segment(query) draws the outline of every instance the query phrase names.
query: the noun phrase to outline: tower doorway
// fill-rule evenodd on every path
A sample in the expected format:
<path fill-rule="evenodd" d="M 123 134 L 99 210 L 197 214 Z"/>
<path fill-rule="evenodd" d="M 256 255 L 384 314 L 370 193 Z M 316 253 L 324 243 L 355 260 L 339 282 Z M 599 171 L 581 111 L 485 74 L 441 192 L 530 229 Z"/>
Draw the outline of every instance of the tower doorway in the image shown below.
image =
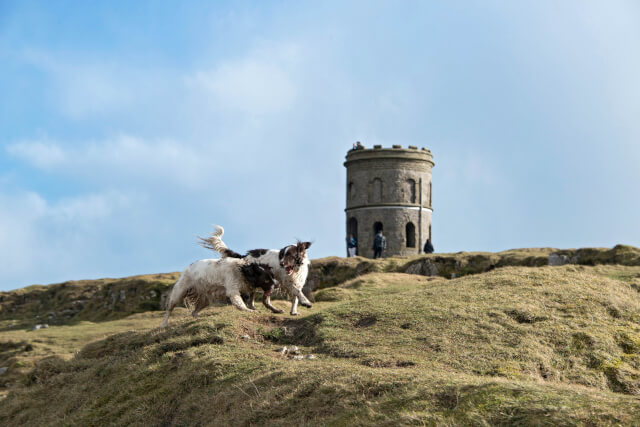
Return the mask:
<path fill-rule="evenodd" d="M 357 220 L 355 217 L 351 217 L 348 222 L 347 229 L 347 239 L 352 234 L 356 241 L 356 255 L 358 255 L 358 246 L 359 242 L 358 237 L 358 227 Z"/>

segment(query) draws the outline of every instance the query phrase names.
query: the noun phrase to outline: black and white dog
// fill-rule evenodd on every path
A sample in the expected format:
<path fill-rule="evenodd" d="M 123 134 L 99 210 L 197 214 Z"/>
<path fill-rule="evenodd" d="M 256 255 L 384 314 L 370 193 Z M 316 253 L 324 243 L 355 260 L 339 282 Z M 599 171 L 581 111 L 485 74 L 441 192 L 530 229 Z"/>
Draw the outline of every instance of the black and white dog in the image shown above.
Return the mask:
<path fill-rule="evenodd" d="M 310 246 L 311 242 L 298 242 L 293 245 L 289 245 L 279 250 L 275 249 L 256 249 L 248 251 L 244 256 L 229 249 L 221 239 L 224 233 L 224 229 L 217 225 L 215 231 L 206 238 L 200 238 L 202 247 L 219 252 L 223 258 L 234 258 L 267 264 L 272 268 L 276 277 L 279 281 L 283 290 L 289 295 L 292 304 L 290 314 L 297 315 L 297 308 L 298 302 L 305 307 L 313 306 L 302 291 L 308 275 L 310 262 L 307 255 L 307 250 Z M 249 305 L 253 305 L 253 295 L 251 295 Z M 281 313 L 281 310 L 271 309 L 276 313 Z M 266 302 L 270 305 L 269 295 Z"/>
<path fill-rule="evenodd" d="M 244 311 L 256 311 L 252 301 L 248 309 L 241 295 L 254 295 L 257 287 L 264 291 L 263 301 L 264 305 L 273 311 L 277 309 L 270 304 L 270 293 L 280 286 L 269 265 L 248 260 L 233 258 L 224 258 L 220 259 L 206 259 L 195 262 L 185 269 L 172 289 L 167 302 L 167 311 L 161 326 L 166 328 L 171 311 L 186 298 L 191 301 L 194 307 L 192 314 L 196 318 L 199 311 L 216 301 L 223 301 L 229 298 L 235 307 Z"/>

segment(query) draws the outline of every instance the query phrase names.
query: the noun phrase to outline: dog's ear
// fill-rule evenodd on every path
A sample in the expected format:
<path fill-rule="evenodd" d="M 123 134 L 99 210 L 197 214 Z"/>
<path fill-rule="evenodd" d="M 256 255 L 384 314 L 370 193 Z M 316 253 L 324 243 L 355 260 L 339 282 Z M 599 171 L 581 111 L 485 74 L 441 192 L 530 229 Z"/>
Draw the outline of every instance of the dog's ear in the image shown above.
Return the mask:
<path fill-rule="evenodd" d="M 256 280 L 260 272 L 257 265 L 253 263 L 250 264 L 241 266 L 241 270 L 246 280 L 252 283 Z"/>
<path fill-rule="evenodd" d="M 257 264 L 253 263 L 252 266 L 254 273 L 256 276 L 256 277 L 269 272 L 265 269 L 265 265 L 261 264 Z"/>
<path fill-rule="evenodd" d="M 299 242 L 299 246 L 300 244 L 305 250 L 309 248 L 310 247 L 312 243 L 310 242 Z"/>
<path fill-rule="evenodd" d="M 266 264 L 252 263 L 241 267 L 246 279 L 251 282 L 258 282 L 260 279 L 265 280 L 265 274 L 267 279 L 273 277 L 273 273 L 270 266 Z"/>

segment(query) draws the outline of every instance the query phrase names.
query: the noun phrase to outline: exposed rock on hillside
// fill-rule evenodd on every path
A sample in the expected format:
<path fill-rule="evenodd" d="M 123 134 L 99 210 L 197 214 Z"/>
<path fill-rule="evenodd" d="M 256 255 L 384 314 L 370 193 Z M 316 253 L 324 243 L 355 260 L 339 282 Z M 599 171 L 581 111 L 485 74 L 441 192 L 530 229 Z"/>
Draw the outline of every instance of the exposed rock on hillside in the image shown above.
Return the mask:
<path fill-rule="evenodd" d="M 178 273 L 169 273 L 130 277 L 121 279 L 108 279 L 73 281 L 46 286 L 38 285 L 10 292 L 0 292 L 0 320 L 19 320 L 15 326 L 20 327 L 44 323 L 56 325 L 83 320 L 97 321 L 120 318 L 138 312 L 162 309 L 167 292 L 178 277 Z"/>

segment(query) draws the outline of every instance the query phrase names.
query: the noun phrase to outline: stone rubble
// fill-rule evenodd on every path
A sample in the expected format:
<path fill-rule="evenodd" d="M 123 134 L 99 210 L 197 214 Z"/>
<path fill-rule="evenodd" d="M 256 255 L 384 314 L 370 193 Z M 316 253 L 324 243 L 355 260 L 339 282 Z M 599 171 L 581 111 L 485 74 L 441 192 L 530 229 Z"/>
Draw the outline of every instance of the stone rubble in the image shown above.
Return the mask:
<path fill-rule="evenodd" d="M 318 357 L 312 354 L 303 355 L 298 347 L 294 345 L 288 347 L 284 346 L 277 352 L 291 360 L 300 360 L 307 359 L 312 360 Z"/>
<path fill-rule="evenodd" d="M 571 262 L 570 258 L 566 255 L 553 253 L 549 255 L 548 260 L 548 265 L 551 266 L 559 266 L 567 264 Z"/>

